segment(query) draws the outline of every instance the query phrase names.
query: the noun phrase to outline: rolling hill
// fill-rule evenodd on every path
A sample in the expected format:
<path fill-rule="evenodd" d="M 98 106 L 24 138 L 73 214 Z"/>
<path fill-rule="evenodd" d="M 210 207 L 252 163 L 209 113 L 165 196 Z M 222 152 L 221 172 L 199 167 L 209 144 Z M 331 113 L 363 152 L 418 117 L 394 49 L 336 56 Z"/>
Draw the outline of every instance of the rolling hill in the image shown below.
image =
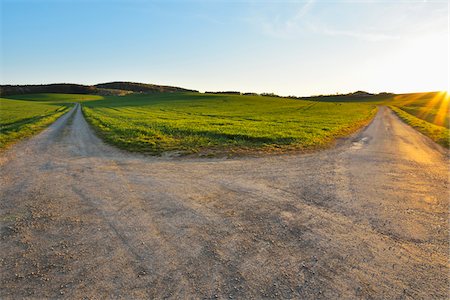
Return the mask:
<path fill-rule="evenodd" d="M 197 92 L 197 91 L 176 87 L 150 84 L 129 82 L 110 82 L 94 85 L 85 85 L 65 83 L 53 84 L 29 85 L 0 85 L 0 96 L 47 93 L 83 94 L 115 95 L 123 95 L 132 92 L 143 93 L 166 92 L 174 93 L 179 92 Z"/>

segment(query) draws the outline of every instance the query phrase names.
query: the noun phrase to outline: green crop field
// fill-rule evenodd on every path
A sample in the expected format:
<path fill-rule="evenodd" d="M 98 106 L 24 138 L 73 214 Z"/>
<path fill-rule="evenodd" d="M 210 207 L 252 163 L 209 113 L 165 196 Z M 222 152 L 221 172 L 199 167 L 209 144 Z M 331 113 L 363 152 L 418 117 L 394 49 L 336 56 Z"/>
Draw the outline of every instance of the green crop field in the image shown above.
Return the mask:
<path fill-rule="evenodd" d="M 32 135 L 40 131 L 53 122 L 61 115 L 68 110 L 68 106 L 66 105 L 49 104 L 40 102 L 15 100 L 0 98 L 0 149 L 15 141 Z"/>
<path fill-rule="evenodd" d="M 151 94 L 134 94 L 123 96 L 109 96 L 66 94 L 43 94 L 8 96 L 8 99 L 0 99 L 0 147 L 38 132 L 50 124 L 65 112 L 75 102 L 81 102 L 85 116 L 100 136 L 110 143 L 124 149 L 152 154 L 158 154 L 168 151 L 177 151 L 185 153 L 243 152 L 257 150 L 269 152 L 302 149 L 311 149 L 325 147 L 337 138 L 353 132 L 369 121 L 374 114 L 377 105 L 389 105 L 404 121 L 430 137 L 443 146 L 449 147 L 449 138 L 448 100 L 443 93 L 425 93 L 350 99 L 339 97 L 335 99 L 328 98 L 324 101 L 313 101 L 272 97 L 190 93 L 155 93 Z"/>
<path fill-rule="evenodd" d="M 39 132 L 52 123 L 72 106 L 74 102 L 79 102 L 97 100 L 103 99 L 103 97 L 94 95 L 66 94 L 28 94 L 24 95 L 8 96 L 8 99 L 4 98 L 0 98 L 0 149 L 16 141 Z"/>
<path fill-rule="evenodd" d="M 83 103 L 83 111 L 88 120 L 106 141 L 125 149 L 155 154 L 175 150 L 187 153 L 193 153 L 203 150 L 230 150 L 245 151 L 257 148 L 266 151 L 293 149 L 308 149 L 326 146 L 337 137 L 349 134 L 368 122 L 375 112 L 375 106 L 367 103 L 330 103 L 257 96 L 187 93 L 183 94 L 165 93 L 163 94 L 131 95 L 119 97 L 108 97 L 100 101 L 87 101 Z"/>

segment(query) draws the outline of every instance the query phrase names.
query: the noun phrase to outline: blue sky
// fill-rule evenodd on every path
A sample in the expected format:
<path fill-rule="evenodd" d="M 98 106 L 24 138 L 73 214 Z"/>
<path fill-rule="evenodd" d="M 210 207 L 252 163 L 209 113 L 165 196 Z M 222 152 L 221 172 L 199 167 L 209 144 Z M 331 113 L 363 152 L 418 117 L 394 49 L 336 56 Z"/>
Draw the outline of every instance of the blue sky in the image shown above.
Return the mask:
<path fill-rule="evenodd" d="M 78 0 L 1 0 L 1 84 L 23 84 L 68 82 L 88 84 L 120 80 L 172 85 L 201 90 L 237 90 L 245 92 L 273 92 L 283 95 L 304 95 L 340 93 L 362 90 L 374 92 L 406 92 L 440 90 L 448 89 L 449 9 L 446 1 L 210 1 Z"/>

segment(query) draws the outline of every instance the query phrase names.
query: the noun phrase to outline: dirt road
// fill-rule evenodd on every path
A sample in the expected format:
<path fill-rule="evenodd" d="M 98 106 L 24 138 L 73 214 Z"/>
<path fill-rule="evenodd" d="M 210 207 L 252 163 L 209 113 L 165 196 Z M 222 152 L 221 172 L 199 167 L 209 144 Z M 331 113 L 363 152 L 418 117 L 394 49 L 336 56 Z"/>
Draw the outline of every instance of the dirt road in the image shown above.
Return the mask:
<path fill-rule="evenodd" d="M 223 298 L 230 299 L 293 298 L 316 299 L 351 298 L 397 299 L 412 298 L 420 299 L 447 298 L 449 283 L 449 229 L 448 214 L 449 202 L 448 153 L 403 123 L 388 109 L 382 107 L 373 122 L 356 137 L 333 149 L 311 154 L 230 159 L 152 158 L 122 152 L 104 144 L 94 135 L 77 107 L 39 135 L 14 147 L 1 155 L 0 216 L 1 225 L 0 256 L 0 298 L 174 298 Z"/>

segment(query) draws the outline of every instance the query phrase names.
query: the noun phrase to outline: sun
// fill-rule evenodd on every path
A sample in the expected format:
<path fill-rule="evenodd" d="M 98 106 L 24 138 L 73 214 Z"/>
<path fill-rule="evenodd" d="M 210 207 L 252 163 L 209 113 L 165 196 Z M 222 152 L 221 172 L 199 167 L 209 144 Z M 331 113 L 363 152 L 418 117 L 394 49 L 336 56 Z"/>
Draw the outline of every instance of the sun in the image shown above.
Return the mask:
<path fill-rule="evenodd" d="M 435 123 L 441 126 L 443 126 L 447 118 L 449 118 L 449 108 L 450 96 L 448 92 L 446 91 L 440 91 L 436 96 L 437 99 L 439 104 L 435 118 Z"/>
<path fill-rule="evenodd" d="M 442 93 L 444 98 L 443 99 L 443 100 L 448 102 L 449 100 L 450 102 L 450 95 L 448 91 L 444 91 L 440 92 Z"/>

